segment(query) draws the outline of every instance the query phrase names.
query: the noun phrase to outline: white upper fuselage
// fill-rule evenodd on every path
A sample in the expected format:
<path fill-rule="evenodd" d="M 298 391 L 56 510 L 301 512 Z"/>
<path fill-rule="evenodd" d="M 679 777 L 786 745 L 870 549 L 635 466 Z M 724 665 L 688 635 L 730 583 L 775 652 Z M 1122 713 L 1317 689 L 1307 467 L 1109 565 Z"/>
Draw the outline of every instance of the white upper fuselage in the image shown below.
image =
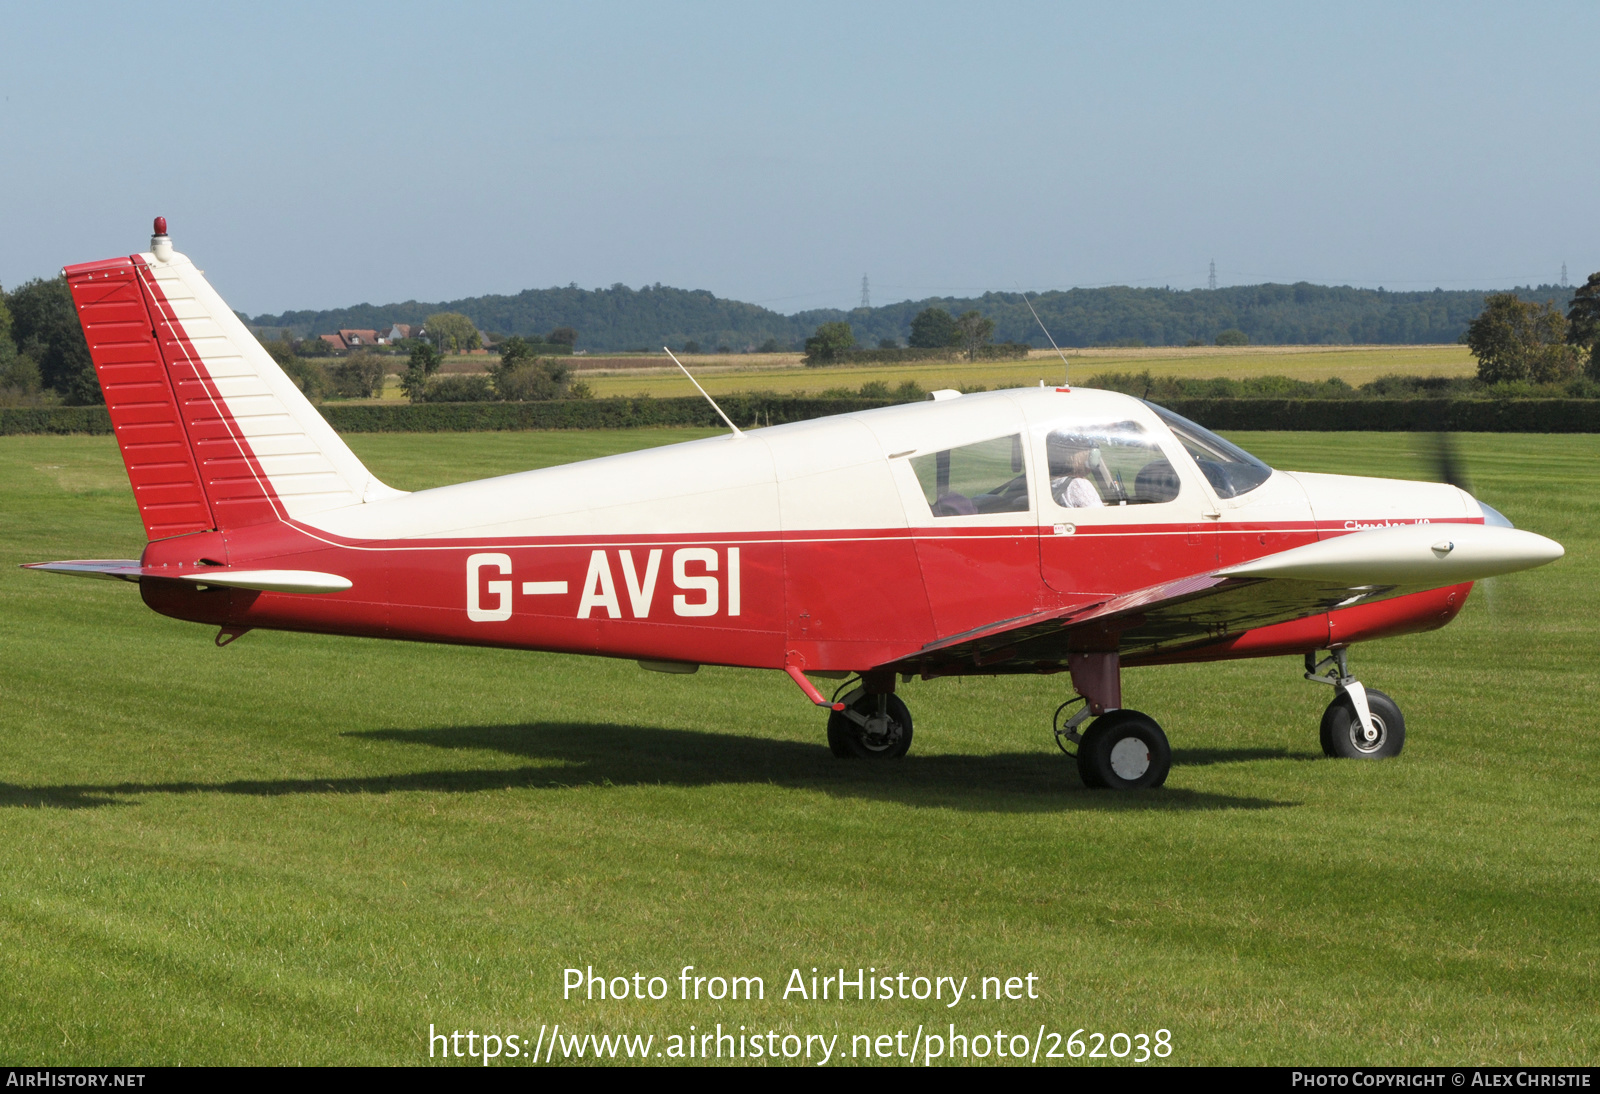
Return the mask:
<path fill-rule="evenodd" d="M 1477 504 L 1454 488 L 1390 480 L 1280 474 L 1237 498 L 1220 498 L 1161 421 L 1142 401 L 1117 393 L 1082 389 L 1022 388 L 842 415 L 549 468 L 404 495 L 374 478 L 258 344 L 190 260 L 167 247 L 165 253 L 139 256 L 211 386 L 216 414 L 229 420 L 283 517 L 342 538 L 361 540 L 651 533 L 674 534 L 1015 526 L 1018 512 L 935 517 L 908 463 L 914 456 L 1020 433 L 1029 437 L 1023 457 L 1032 498 L 1028 510 L 1039 523 L 1135 524 L 1252 520 L 1315 522 L 1326 531 L 1338 530 L 1338 523 L 1481 518 Z M 1167 503 L 1093 512 L 1064 512 L 1050 486 L 1044 437 L 1054 429 L 1134 421 L 1160 443 L 1182 483 L 1177 497 Z"/>
<path fill-rule="evenodd" d="M 1353 528 L 1424 519 L 1482 519 L 1477 503 L 1455 487 L 1408 481 L 1278 472 L 1255 489 L 1234 498 L 1220 498 L 1160 419 L 1139 400 L 1112 391 L 1020 388 L 860 412 L 743 432 L 438 488 L 317 513 L 303 523 L 345 539 L 514 538 L 580 535 L 789 533 L 810 530 L 1012 527 L 1020 521 L 1016 512 L 934 517 L 910 463 L 916 456 L 1016 434 L 1029 438 L 1023 452 L 1035 520 L 1053 525 L 1070 516 L 1075 523 L 1234 521 L 1310 522 L 1335 532 L 1348 520 Z M 1050 431 L 1130 421 L 1140 424 L 1165 453 L 1182 483 L 1174 500 L 1161 504 L 1086 510 L 1061 507 L 1049 488 L 1044 442 Z"/>

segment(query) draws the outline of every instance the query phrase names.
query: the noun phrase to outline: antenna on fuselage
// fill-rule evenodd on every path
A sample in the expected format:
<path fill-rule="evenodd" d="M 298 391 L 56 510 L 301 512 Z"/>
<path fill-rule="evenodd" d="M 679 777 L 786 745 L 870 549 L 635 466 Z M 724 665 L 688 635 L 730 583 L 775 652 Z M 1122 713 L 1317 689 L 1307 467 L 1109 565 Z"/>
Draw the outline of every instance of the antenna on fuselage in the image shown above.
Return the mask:
<path fill-rule="evenodd" d="M 735 437 L 742 438 L 743 434 L 714 400 L 697 381 L 683 364 L 668 347 L 662 347 L 696 388 L 707 400 L 722 418 L 732 431 Z"/>
<path fill-rule="evenodd" d="M 1029 300 L 1026 291 L 1022 291 L 1025 303 L 1055 350 L 1061 358 L 1063 363 L 1063 385 L 1070 388 L 1069 363 L 1064 354 L 1056 343 Z"/>

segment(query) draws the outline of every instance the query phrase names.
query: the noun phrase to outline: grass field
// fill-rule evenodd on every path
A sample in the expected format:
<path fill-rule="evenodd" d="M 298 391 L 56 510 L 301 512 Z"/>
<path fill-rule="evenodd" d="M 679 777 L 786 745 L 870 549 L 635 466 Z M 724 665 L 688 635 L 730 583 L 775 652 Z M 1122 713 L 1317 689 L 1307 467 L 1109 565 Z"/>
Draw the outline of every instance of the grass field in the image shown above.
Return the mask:
<path fill-rule="evenodd" d="M 1139 372 L 1195 378 L 1239 378 L 1264 375 L 1284 375 L 1312 381 L 1336 376 L 1356 386 L 1384 375 L 1474 375 L 1477 364 L 1463 345 L 1442 346 L 1290 346 L 1115 349 L 1076 349 L 1067 351 L 1073 382 L 1084 383 L 1100 372 Z M 831 388 L 859 389 L 864 382 L 883 381 L 893 387 L 912 379 L 928 390 L 976 385 L 994 388 L 1036 385 L 1041 378 L 1053 384 L 1060 380 L 1061 361 L 1052 351 L 1034 351 L 1028 359 L 972 363 L 962 361 L 806 368 L 798 354 L 692 356 L 682 358 L 711 394 L 769 390 L 787 394 L 818 393 Z M 599 396 L 669 396 L 693 394 L 693 388 L 664 356 L 668 369 L 586 370 L 604 362 L 605 358 L 579 358 L 587 369 L 578 375 Z M 487 358 L 466 356 L 448 360 L 445 371 L 481 371 Z M 386 399 L 401 399 L 397 377 L 390 377 Z"/>
<path fill-rule="evenodd" d="M 1352 661 L 1365 681 L 1396 696 L 1409 718 L 1406 755 L 1377 765 L 1321 758 L 1315 726 L 1328 695 L 1286 660 L 1130 671 L 1126 699 L 1167 726 L 1177 761 L 1165 790 L 1122 795 L 1084 791 L 1046 729 L 1065 684 L 1051 679 L 931 681 L 902 690 L 918 721 L 912 756 L 891 766 L 838 763 L 827 755 L 821 719 L 780 674 L 709 669 L 689 678 L 642 673 L 630 663 L 256 632 L 219 651 L 207 629 L 151 614 L 131 587 L 17 571 L 23 560 L 136 556 L 143 538 L 111 437 L 0 437 L 0 1057 L 6 1064 L 426 1062 L 429 1026 L 532 1037 L 556 1021 L 569 1033 L 675 1034 L 715 1026 L 850 1036 L 927 1029 L 1172 1032 L 1172 1063 L 1591 1063 L 1600 1049 L 1600 888 L 1597 848 L 1600 437 L 1475 435 L 1462 439 L 1480 494 L 1520 523 L 1566 543 L 1564 562 L 1480 589 L 1446 631 L 1360 647 Z M 357 452 L 394 485 L 415 488 L 700 434 L 659 432 L 355 435 Z M 810 1003 L 779 998 L 791 968 L 963 976 L 1038 976 L 1037 1000 Z M 1404 435 L 1240 434 L 1247 447 L 1282 467 L 1422 477 L 1424 440 Z M 562 969 L 591 965 L 609 975 L 661 974 L 673 987 L 663 1003 L 562 1001 Z M 765 1002 L 678 1001 L 680 966 L 706 974 L 764 976 Z"/>

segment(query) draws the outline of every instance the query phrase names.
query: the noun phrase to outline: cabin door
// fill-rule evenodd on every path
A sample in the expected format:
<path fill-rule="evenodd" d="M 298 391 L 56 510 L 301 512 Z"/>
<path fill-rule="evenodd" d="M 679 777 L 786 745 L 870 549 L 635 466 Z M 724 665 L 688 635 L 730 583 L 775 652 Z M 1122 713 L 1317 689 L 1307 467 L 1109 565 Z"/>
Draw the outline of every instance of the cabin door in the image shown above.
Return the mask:
<path fill-rule="evenodd" d="M 1217 566 L 1219 506 L 1184 452 L 1171 439 L 1136 421 L 1076 421 L 1063 417 L 1034 428 L 1032 437 L 1037 465 L 1048 470 L 1040 479 L 1038 497 L 1041 572 L 1047 587 L 1071 600 L 1097 599 L 1137 590 Z"/>

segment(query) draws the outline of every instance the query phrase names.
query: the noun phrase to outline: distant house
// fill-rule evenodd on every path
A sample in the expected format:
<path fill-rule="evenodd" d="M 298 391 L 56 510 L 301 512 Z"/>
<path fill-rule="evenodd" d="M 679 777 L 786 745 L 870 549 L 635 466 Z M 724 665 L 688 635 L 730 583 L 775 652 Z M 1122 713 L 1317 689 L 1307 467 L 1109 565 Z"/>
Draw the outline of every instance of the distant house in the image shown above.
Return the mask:
<path fill-rule="evenodd" d="M 392 325 L 386 336 L 388 344 L 393 344 L 401 340 L 413 337 L 413 327 L 409 324 L 396 324 Z M 420 337 L 422 333 L 421 329 L 417 328 L 416 336 Z"/>
<path fill-rule="evenodd" d="M 347 348 L 346 344 L 343 339 L 339 334 L 324 334 L 318 336 L 319 339 L 329 344 L 333 349 L 342 351 Z"/>
<path fill-rule="evenodd" d="M 380 337 L 376 330 L 368 329 L 340 329 L 337 334 L 343 341 L 346 348 L 353 348 L 364 346 L 373 346 L 387 344 L 387 340 Z"/>

